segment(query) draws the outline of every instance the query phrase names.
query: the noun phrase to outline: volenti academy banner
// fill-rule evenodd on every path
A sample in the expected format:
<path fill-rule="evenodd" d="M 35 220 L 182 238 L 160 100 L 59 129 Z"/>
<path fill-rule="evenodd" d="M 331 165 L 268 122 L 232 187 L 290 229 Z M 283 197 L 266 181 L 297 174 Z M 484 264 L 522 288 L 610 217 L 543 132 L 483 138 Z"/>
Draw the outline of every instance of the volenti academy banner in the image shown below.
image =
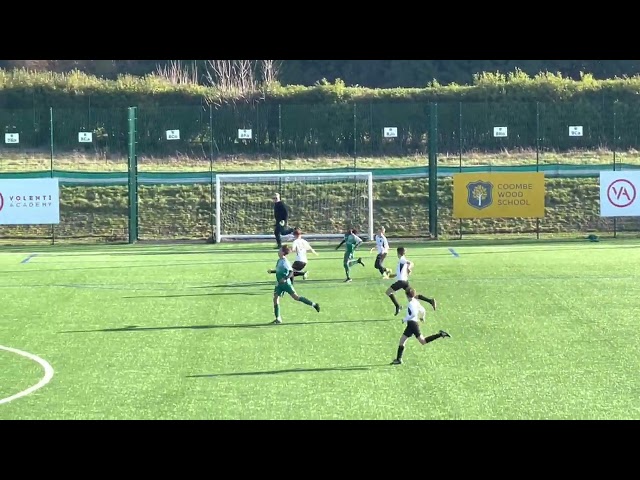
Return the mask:
<path fill-rule="evenodd" d="M 29 225 L 60 224 L 60 207 L 59 182 L 57 178 L 45 179 L 5 180 L 0 180 L 0 225 Z"/>

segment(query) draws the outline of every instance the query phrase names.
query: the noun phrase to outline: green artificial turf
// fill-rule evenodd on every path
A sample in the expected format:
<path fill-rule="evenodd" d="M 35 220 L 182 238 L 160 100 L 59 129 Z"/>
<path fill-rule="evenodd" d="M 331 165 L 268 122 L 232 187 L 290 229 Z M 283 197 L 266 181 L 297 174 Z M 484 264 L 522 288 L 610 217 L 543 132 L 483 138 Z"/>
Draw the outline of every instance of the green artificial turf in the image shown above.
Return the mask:
<path fill-rule="evenodd" d="M 640 309 L 640 241 L 607 239 L 601 242 L 538 242 L 478 245 L 471 242 L 408 244 L 407 257 L 417 263 L 410 280 L 419 292 L 438 298 L 438 312 L 428 311 L 425 335 L 444 329 L 453 336 L 422 346 L 413 338 L 407 343 L 403 365 L 391 366 L 403 327 L 384 291 L 393 280 L 383 280 L 374 268 L 369 243 L 359 247 L 366 267 L 353 266 L 352 284 L 343 284 L 342 252 L 332 248 L 337 244 L 317 244 L 318 257 L 310 255 L 309 280 L 295 280 L 298 293 L 322 305 L 320 313 L 287 297 L 282 300 L 283 325 L 271 325 L 273 276 L 266 273 L 278 258 L 272 244 L 239 244 L 172 246 L 101 246 L 3 247 L 0 256 L 0 345 L 32 353 L 49 362 L 55 372 L 51 381 L 33 393 L 0 406 L 0 419 L 640 419 L 640 331 L 637 327 L 637 313 Z M 0 350 L 0 401 L 37 383 L 44 374 L 42 367 L 27 358 Z M 396 260 L 392 251 L 386 265 L 394 269 Z"/>

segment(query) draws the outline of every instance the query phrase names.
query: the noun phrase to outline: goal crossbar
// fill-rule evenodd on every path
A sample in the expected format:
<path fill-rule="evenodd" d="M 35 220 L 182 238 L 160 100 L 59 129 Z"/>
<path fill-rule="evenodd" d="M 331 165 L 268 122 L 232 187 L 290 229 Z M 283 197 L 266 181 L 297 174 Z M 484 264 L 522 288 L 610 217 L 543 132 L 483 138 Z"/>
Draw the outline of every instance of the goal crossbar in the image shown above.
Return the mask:
<path fill-rule="evenodd" d="M 244 234 L 233 232 L 222 232 L 222 213 L 223 209 L 222 186 L 226 183 L 243 183 L 256 184 L 276 181 L 289 182 L 320 181 L 341 180 L 348 181 L 356 179 L 367 181 L 367 232 L 361 232 L 361 236 L 369 240 L 374 239 L 373 212 L 373 177 L 372 172 L 350 172 L 284 173 L 222 173 L 216 175 L 215 186 L 215 196 L 216 222 L 215 231 L 216 243 L 226 239 L 251 239 L 260 240 L 273 239 L 273 233 L 255 234 Z M 309 238 L 326 239 L 340 238 L 344 236 L 344 231 L 334 233 L 311 233 L 304 235 Z"/>
<path fill-rule="evenodd" d="M 235 174 L 231 173 L 217 174 L 216 179 L 220 178 L 228 181 L 234 179 L 244 180 L 249 179 L 265 179 L 265 180 L 294 178 L 297 179 L 303 179 L 307 178 L 312 179 L 334 178 L 338 179 L 343 178 L 347 179 L 357 177 L 372 179 L 372 172 L 323 172 L 321 173 L 274 173 L 276 174 L 251 173 Z"/>

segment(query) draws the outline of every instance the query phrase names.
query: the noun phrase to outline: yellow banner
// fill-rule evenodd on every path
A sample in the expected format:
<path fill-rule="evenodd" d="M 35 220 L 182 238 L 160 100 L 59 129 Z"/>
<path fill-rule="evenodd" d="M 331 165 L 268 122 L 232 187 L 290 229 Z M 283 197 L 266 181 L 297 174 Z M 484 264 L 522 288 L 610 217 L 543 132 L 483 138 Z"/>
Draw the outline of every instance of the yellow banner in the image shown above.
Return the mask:
<path fill-rule="evenodd" d="M 544 173 L 462 173 L 453 175 L 453 218 L 513 218 L 517 217 L 530 218 L 543 218 L 545 213 L 545 184 Z"/>

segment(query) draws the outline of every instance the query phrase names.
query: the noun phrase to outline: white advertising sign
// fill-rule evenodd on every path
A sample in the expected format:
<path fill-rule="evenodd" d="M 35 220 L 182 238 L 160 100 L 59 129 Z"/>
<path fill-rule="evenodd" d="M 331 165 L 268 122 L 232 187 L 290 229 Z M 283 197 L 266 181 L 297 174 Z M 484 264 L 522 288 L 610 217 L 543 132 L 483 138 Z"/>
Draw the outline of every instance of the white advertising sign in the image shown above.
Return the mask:
<path fill-rule="evenodd" d="M 397 131 L 397 127 L 384 127 L 383 132 L 383 136 L 386 138 L 396 138 L 398 135 Z"/>
<path fill-rule="evenodd" d="M 21 179 L 19 180 L 0 180 L 0 225 L 27 225 L 60 224 L 60 210 L 59 183 L 58 179 Z"/>
<path fill-rule="evenodd" d="M 252 129 L 238 129 L 238 138 L 241 139 L 252 139 Z"/>
<path fill-rule="evenodd" d="M 506 127 L 494 127 L 494 137 L 507 137 L 508 131 L 508 127 L 504 126 Z"/>
<path fill-rule="evenodd" d="M 81 143 L 91 143 L 92 141 L 92 132 L 79 132 L 78 135 L 78 141 Z"/>
<path fill-rule="evenodd" d="M 640 216 L 640 200 L 638 197 L 640 193 L 640 172 L 632 171 L 608 171 L 604 172 L 600 172 L 600 216 L 606 217 Z"/>
<path fill-rule="evenodd" d="M 5 133 L 5 143 L 8 144 L 18 144 L 19 142 L 19 133 Z"/>
<path fill-rule="evenodd" d="M 569 126 L 569 136 L 574 137 L 582 137 L 583 135 L 583 127 L 581 126 Z"/>
<path fill-rule="evenodd" d="M 180 140 L 180 130 L 167 130 L 166 132 L 166 136 L 167 140 Z"/>

